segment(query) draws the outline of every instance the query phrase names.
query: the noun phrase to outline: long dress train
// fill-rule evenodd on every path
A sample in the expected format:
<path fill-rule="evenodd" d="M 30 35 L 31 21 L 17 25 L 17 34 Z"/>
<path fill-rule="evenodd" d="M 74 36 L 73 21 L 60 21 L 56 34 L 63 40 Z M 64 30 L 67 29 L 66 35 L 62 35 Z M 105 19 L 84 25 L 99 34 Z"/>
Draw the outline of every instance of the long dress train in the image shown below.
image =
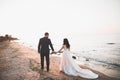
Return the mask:
<path fill-rule="evenodd" d="M 98 74 L 95 73 L 88 69 L 83 69 L 75 62 L 70 54 L 73 53 L 66 48 L 64 48 L 64 50 L 62 54 L 60 66 L 60 71 L 63 71 L 65 74 L 75 76 L 79 76 L 84 78 L 93 79 L 98 78 Z"/>

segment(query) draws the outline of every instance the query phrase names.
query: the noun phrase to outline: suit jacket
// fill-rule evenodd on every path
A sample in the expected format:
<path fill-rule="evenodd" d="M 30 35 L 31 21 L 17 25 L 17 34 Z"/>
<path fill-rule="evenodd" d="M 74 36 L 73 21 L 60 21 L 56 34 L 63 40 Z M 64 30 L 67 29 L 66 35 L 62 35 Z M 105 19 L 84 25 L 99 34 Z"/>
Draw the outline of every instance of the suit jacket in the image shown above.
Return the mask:
<path fill-rule="evenodd" d="M 46 37 L 42 37 L 44 38 L 40 38 L 38 46 L 38 52 L 45 55 L 49 55 L 50 51 L 49 46 L 51 47 L 52 51 L 54 51 L 54 49 L 50 39 Z"/>

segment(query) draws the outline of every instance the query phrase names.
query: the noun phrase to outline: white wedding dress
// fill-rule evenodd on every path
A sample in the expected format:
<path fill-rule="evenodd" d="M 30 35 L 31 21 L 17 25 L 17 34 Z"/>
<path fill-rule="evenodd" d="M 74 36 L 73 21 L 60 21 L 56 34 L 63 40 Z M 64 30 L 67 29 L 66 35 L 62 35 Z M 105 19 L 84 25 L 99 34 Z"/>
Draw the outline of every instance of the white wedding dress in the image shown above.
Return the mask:
<path fill-rule="evenodd" d="M 98 74 L 95 73 L 88 69 L 82 69 L 74 60 L 70 54 L 73 52 L 71 52 L 65 47 L 64 46 L 64 50 L 62 54 L 60 66 L 60 71 L 61 71 L 68 75 L 75 76 L 79 76 L 84 78 L 93 79 L 98 78 Z"/>

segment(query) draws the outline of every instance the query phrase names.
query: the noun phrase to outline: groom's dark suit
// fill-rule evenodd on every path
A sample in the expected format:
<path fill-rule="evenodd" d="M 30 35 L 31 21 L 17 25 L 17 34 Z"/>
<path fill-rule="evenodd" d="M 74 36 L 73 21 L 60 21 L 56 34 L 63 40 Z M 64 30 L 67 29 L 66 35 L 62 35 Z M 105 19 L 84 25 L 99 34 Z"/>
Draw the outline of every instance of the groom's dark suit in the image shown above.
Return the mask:
<path fill-rule="evenodd" d="M 46 37 L 42 37 L 44 38 L 40 38 L 38 46 L 38 52 L 40 53 L 41 59 L 41 68 L 43 71 L 44 67 L 44 55 L 46 58 L 47 71 L 49 71 L 49 63 L 50 65 L 49 56 L 50 52 L 49 45 L 51 48 L 53 52 L 54 50 L 54 49 L 50 39 Z"/>

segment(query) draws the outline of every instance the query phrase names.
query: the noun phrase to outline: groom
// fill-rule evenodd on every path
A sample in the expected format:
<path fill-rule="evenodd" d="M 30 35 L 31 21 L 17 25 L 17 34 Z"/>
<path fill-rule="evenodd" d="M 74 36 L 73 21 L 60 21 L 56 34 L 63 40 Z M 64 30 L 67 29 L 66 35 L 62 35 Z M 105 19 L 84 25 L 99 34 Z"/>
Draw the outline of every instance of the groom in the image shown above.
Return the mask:
<path fill-rule="evenodd" d="M 54 49 L 50 39 L 47 37 L 49 37 L 49 33 L 47 32 L 45 33 L 43 38 L 40 38 L 38 46 L 38 53 L 40 53 L 41 65 L 41 69 L 43 72 L 44 66 L 44 56 L 46 58 L 47 72 L 49 72 L 49 66 L 50 62 L 49 57 L 50 52 L 49 45 L 51 48 L 53 52 L 54 50 Z"/>

